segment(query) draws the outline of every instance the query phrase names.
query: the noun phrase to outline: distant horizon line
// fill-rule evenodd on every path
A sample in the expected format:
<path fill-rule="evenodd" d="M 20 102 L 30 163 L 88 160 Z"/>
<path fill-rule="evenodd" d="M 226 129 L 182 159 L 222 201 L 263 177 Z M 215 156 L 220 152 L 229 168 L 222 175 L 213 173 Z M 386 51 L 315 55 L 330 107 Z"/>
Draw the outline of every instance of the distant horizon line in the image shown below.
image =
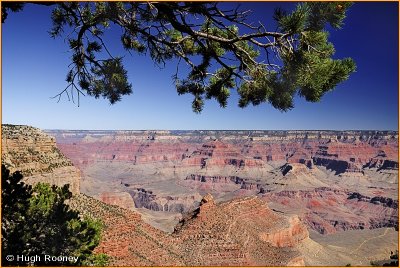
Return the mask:
<path fill-rule="evenodd" d="M 399 129 L 394 130 L 392 129 L 80 129 L 58 128 L 42 128 L 30 125 L 16 124 L 2 123 L 2 125 L 17 126 L 25 126 L 37 128 L 46 131 L 377 131 L 388 132 L 390 131 L 395 132 L 399 132 Z"/>

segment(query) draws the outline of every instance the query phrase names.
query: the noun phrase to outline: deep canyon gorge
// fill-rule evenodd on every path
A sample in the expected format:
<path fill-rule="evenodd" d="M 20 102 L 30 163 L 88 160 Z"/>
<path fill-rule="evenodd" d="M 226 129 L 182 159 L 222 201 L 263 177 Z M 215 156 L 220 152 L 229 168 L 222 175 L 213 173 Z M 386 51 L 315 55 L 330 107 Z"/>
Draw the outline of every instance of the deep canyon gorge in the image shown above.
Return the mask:
<path fill-rule="evenodd" d="M 69 184 L 74 196 L 70 206 L 88 215 L 102 219 L 106 227 L 97 251 L 112 256 L 112 265 L 274 265 L 369 265 L 371 261 L 383 259 L 398 247 L 397 235 L 398 225 L 398 133 L 394 131 L 265 131 L 258 130 L 226 131 L 209 130 L 183 131 L 150 131 L 42 130 L 26 126 L 2 125 L 2 162 L 13 171 L 21 170 L 28 184 L 43 181 L 58 185 Z"/>

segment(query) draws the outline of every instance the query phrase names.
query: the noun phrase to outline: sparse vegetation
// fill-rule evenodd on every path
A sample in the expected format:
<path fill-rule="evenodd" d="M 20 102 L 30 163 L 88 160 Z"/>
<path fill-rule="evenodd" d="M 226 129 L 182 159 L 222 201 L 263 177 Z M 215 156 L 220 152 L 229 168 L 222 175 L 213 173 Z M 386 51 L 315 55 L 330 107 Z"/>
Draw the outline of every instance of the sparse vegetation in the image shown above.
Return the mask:
<path fill-rule="evenodd" d="M 100 239 L 101 223 L 90 218 L 82 219 L 77 211 L 71 210 L 65 202 L 73 196 L 66 185 L 62 187 L 53 186 L 43 183 L 38 183 L 34 188 L 22 182 L 23 176 L 19 171 L 12 174 L 2 164 L 2 266 L 22 266 L 33 265 L 38 266 L 49 265 L 53 266 L 80 265 L 94 265 L 107 264 L 107 256 L 93 256 L 92 251 L 98 244 Z M 43 254 L 54 256 L 66 256 L 77 257 L 77 263 L 71 260 L 53 261 L 46 261 Z M 14 258 L 14 260 L 6 259 L 7 255 L 43 256 L 34 262 Z"/>
<path fill-rule="evenodd" d="M 398 257 L 398 250 L 394 251 L 396 252 L 391 252 L 391 253 L 389 257 L 390 260 L 388 262 L 387 260 L 383 261 L 372 261 L 370 262 L 371 266 L 375 266 L 392 267 L 397 267 L 399 266 Z"/>
<path fill-rule="evenodd" d="M 100 254 L 91 254 L 86 260 L 82 262 L 82 266 L 95 266 L 97 267 L 102 266 L 108 266 L 109 264 L 109 256 L 103 253 L 98 253 Z"/>

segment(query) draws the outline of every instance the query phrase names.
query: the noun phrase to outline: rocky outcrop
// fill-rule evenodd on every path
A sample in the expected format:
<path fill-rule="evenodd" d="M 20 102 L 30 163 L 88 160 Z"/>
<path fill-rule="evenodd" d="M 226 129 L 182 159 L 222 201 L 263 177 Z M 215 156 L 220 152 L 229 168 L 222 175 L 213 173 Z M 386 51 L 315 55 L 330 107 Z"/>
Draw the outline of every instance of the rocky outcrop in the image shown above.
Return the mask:
<path fill-rule="evenodd" d="M 312 151 L 311 152 L 312 147 L 310 146 L 305 145 L 304 147 L 297 150 L 292 154 L 287 157 L 287 162 L 290 163 L 298 163 L 303 164 L 309 168 L 311 169 L 313 166 L 313 161 L 311 157 Z"/>
<path fill-rule="evenodd" d="M 184 180 L 198 182 L 202 184 L 197 188 L 202 189 L 217 189 L 216 185 L 221 184 L 221 188 L 227 185 L 235 185 L 239 186 L 239 189 L 249 190 L 259 192 L 265 192 L 265 183 L 260 183 L 261 179 L 255 178 L 244 178 L 237 176 L 204 175 L 202 174 L 189 174 Z M 205 188 L 204 185 L 205 184 L 211 185 L 211 187 Z"/>
<path fill-rule="evenodd" d="M 198 160 L 190 160 L 190 162 L 199 163 L 201 168 L 214 167 L 220 167 L 231 166 L 235 168 L 241 169 L 245 168 L 262 167 L 264 162 L 260 158 L 254 157 L 248 157 L 240 151 L 240 147 L 233 145 L 235 144 L 226 143 L 219 141 L 213 141 L 203 144 L 199 149 L 194 151 L 191 155 L 185 157 Z"/>
<path fill-rule="evenodd" d="M 193 209 L 198 206 L 198 201 L 201 196 L 197 194 L 198 195 L 178 196 L 159 196 L 150 191 L 143 188 L 137 188 L 135 189 L 130 189 L 128 190 L 134 202 L 135 208 L 146 208 L 154 211 L 158 211 L 175 212 L 182 213 L 187 212 Z"/>
<path fill-rule="evenodd" d="M 206 183 L 222 183 L 227 184 L 231 183 L 238 184 L 236 183 L 239 179 L 239 177 L 235 176 L 222 176 L 216 175 L 214 176 L 210 175 L 194 174 L 190 174 L 184 179 L 187 180 L 192 180 L 201 182 Z"/>
<path fill-rule="evenodd" d="M 134 210 L 135 206 L 134 202 L 130 194 L 126 192 L 103 192 L 96 198 L 103 202 L 110 205 L 116 205 L 125 209 Z"/>
<path fill-rule="evenodd" d="M 100 220 L 103 224 L 103 229 L 100 244 L 95 248 L 94 252 L 107 254 L 110 258 L 109 266 L 183 266 L 187 264 L 182 261 L 181 255 L 182 253 L 178 247 L 177 243 L 167 234 L 146 224 L 138 213 L 113 205 L 106 204 L 96 199 L 81 194 L 73 197 L 69 204 L 71 208 L 80 211 L 80 214 Z"/>
<path fill-rule="evenodd" d="M 319 166 L 323 166 L 330 170 L 335 171 L 335 174 L 338 175 L 346 172 L 357 173 L 362 173 L 362 169 L 358 166 L 353 163 L 350 162 L 345 160 L 334 159 L 330 158 L 315 157 L 314 156 L 313 161 L 314 164 Z"/>
<path fill-rule="evenodd" d="M 357 199 L 359 201 L 364 202 L 368 202 L 373 204 L 382 206 L 394 209 L 398 209 L 398 200 L 393 200 L 392 198 L 380 196 L 370 197 L 366 196 L 356 192 L 350 192 L 352 193 L 348 193 L 348 198 L 349 200 L 353 199 Z"/>
<path fill-rule="evenodd" d="M 328 143 L 318 146 L 318 149 L 313 157 L 313 163 L 316 165 L 324 166 L 328 169 L 335 171 L 337 175 L 345 172 L 356 173 L 363 173 L 362 169 L 367 167 L 371 168 L 386 169 L 394 169 L 398 170 L 398 161 L 395 152 L 393 140 L 383 140 L 376 137 L 373 139 L 369 139 L 368 142 L 358 142 L 346 143 L 342 142 Z"/>
<path fill-rule="evenodd" d="M 80 211 L 81 216 L 86 216 L 101 220 L 103 224 L 103 230 L 100 243 L 93 252 L 98 253 L 106 253 L 110 258 L 109 266 L 222 266 L 241 266 L 246 265 L 281 266 L 290 265 L 299 266 L 304 265 L 303 257 L 296 248 L 297 243 L 301 243 L 303 237 L 308 237 L 308 233 L 302 228 L 300 223 L 293 218 L 288 218 L 278 215 L 269 209 L 265 202 L 257 198 L 249 198 L 239 199 L 217 205 L 211 194 L 203 197 L 199 208 L 189 216 L 183 224 L 171 235 L 160 231 L 145 223 L 138 213 L 112 205 L 106 204 L 93 198 L 81 194 L 75 196 L 68 202 L 71 208 Z M 285 227 L 292 230 L 285 236 L 280 237 L 281 244 L 277 247 L 273 241 L 267 241 L 261 238 L 263 233 L 267 232 L 271 234 L 284 230 Z M 286 244 L 285 239 L 292 242 Z M 293 239 L 289 234 L 293 234 Z"/>
<path fill-rule="evenodd" d="M 382 151 L 379 151 L 377 155 L 369 160 L 366 164 L 364 164 L 363 168 L 376 168 L 378 172 L 379 171 L 384 170 L 398 170 L 398 161 L 394 159 L 388 159 L 387 155 L 385 151 L 381 150 Z"/>
<path fill-rule="evenodd" d="M 209 193 L 203 199 L 200 206 L 195 212 L 182 219 L 183 224 L 177 227 L 173 235 L 176 239 L 181 241 L 185 260 L 191 260 L 191 264 L 195 265 L 254 266 L 282 266 L 292 264 L 303 265 L 301 254 L 294 248 L 304 239 L 309 237 L 307 230 L 295 217 L 289 218 L 277 214 L 270 210 L 265 202 L 255 197 L 237 199 L 217 205 Z"/>
<path fill-rule="evenodd" d="M 24 181 L 29 184 L 35 184 L 39 182 L 44 182 L 60 186 L 69 184 L 71 192 L 76 194 L 79 193 L 80 177 L 80 171 L 73 166 L 70 160 L 65 157 L 59 150 L 56 145 L 55 139 L 46 134 L 39 129 L 28 126 L 6 125 L 2 125 L 2 163 L 12 172 L 19 170 L 24 176 Z"/>
<path fill-rule="evenodd" d="M 298 216 L 291 216 L 288 221 L 287 226 L 280 226 L 274 230 L 268 231 L 269 232 L 264 232 L 260 234 L 260 238 L 264 241 L 268 242 L 277 247 L 293 247 L 299 244 L 303 240 L 309 237 L 309 234 L 305 225 L 300 222 Z"/>

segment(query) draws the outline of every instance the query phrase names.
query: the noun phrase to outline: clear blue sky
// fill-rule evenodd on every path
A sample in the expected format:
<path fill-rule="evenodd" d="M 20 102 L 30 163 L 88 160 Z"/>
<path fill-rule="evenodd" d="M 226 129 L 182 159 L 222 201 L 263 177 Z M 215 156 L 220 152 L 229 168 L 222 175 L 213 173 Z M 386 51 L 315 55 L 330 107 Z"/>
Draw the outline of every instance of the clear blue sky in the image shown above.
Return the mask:
<path fill-rule="evenodd" d="M 18 13 L 11 13 L 2 28 L 2 122 L 12 124 L 24 124 L 46 129 L 263 129 L 267 130 L 272 129 L 361 129 L 398 130 L 398 2 L 365 2 L 354 4 L 350 9 L 343 29 L 331 32 L 330 40 L 335 44 L 337 58 L 352 57 L 357 63 L 357 72 L 352 75 L 349 80 L 339 85 L 333 92 L 326 94 L 320 103 L 310 103 L 296 96 L 294 109 L 285 113 L 279 112 L 267 104 L 243 109 L 237 107 L 238 95 L 233 91 L 227 108 L 223 109 L 214 101 L 207 101 L 202 114 L 194 114 L 191 109 L 192 95 L 178 96 L 172 83 L 171 76 L 176 68 L 172 61 L 165 69 L 159 70 L 147 57 L 131 56 L 122 50 L 117 42 L 110 44 L 113 55 L 126 55 L 125 62 L 134 91 L 132 95 L 123 97 L 122 101 L 112 106 L 105 100 L 88 97 L 82 98 L 80 107 L 63 97 L 59 103 L 50 98 L 66 87 L 65 78 L 68 68 L 70 54 L 63 38 L 51 39 L 48 33 L 51 27 L 50 13 L 52 8 L 28 4 L 23 11 Z M 271 19 L 273 10 L 276 6 L 291 7 L 294 3 L 265 3 L 242 3 L 243 8 L 253 9 L 254 22 L 260 20 L 268 25 Z M 117 31 L 113 31 L 108 39 L 119 40 Z"/>

